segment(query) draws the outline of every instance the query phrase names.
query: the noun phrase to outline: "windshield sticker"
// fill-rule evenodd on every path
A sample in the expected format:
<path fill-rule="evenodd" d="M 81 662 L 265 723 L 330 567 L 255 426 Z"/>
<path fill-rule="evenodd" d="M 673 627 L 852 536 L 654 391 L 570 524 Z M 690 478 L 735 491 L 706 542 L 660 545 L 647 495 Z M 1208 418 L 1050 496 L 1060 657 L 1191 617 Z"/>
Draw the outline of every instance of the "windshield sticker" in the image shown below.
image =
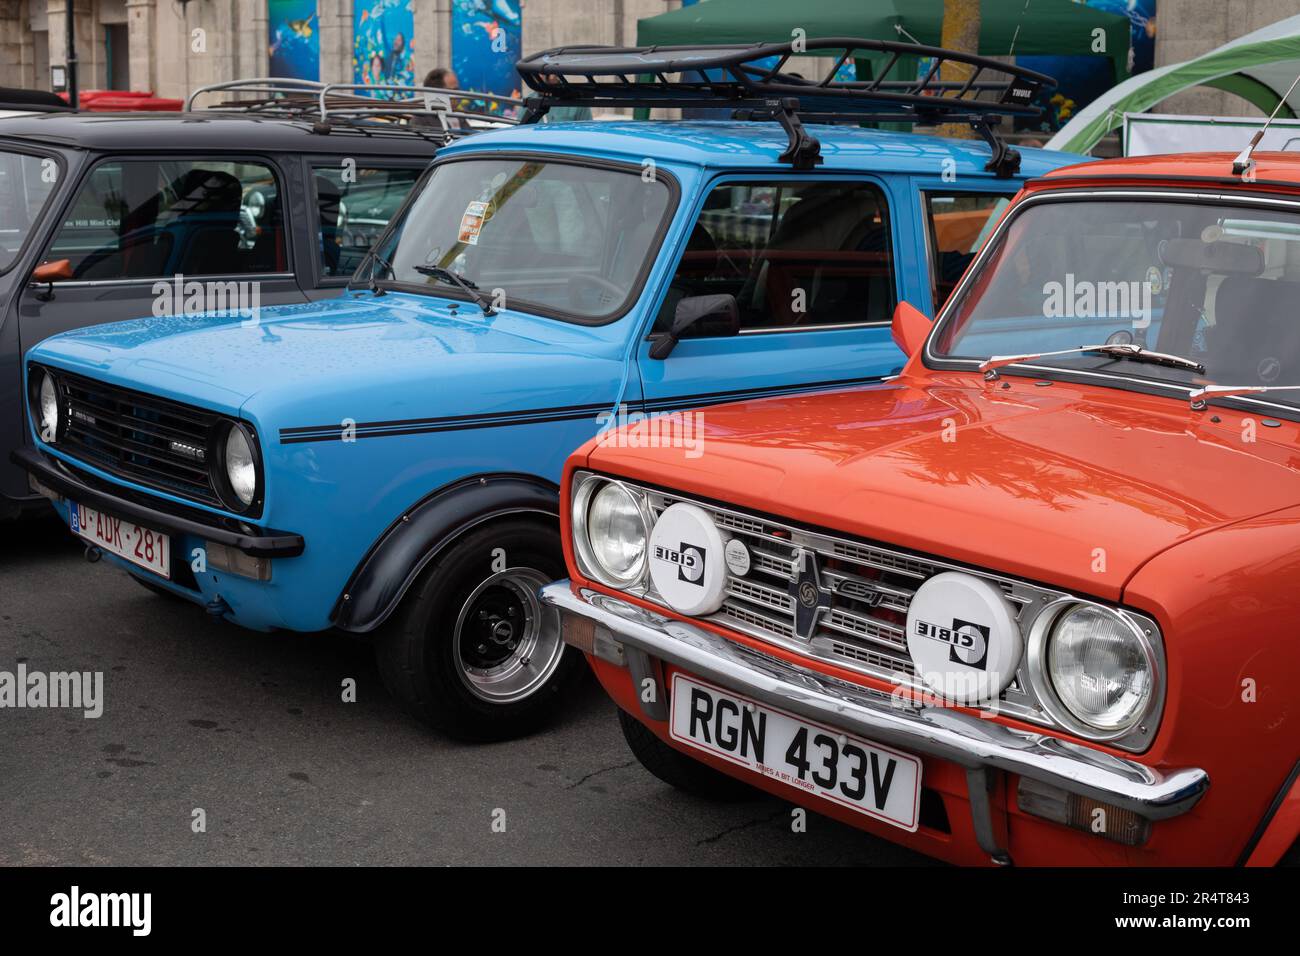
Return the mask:
<path fill-rule="evenodd" d="M 460 223 L 458 235 L 458 241 L 463 244 L 476 245 L 485 220 L 488 207 L 488 203 L 480 201 L 472 201 L 467 206 Z"/>
<path fill-rule="evenodd" d="M 1162 270 L 1158 267 L 1153 265 L 1148 268 L 1146 275 L 1146 280 L 1153 296 L 1158 296 L 1162 293 L 1164 286 L 1164 278 Z"/>

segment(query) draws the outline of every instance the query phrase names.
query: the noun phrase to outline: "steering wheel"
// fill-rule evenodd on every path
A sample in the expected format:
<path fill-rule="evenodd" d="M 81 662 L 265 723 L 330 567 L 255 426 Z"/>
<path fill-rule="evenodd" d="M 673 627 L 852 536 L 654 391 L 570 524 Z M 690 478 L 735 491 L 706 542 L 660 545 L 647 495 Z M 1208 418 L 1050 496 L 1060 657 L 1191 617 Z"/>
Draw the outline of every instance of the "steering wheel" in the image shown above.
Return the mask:
<path fill-rule="evenodd" d="M 621 302 L 627 295 L 628 290 L 612 281 L 600 276 L 578 273 L 569 278 L 569 296 L 572 304 L 578 305 L 581 294 L 578 287 L 584 285 L 609 293 L 612 297 L 610 301 L 614 303 Z"/>

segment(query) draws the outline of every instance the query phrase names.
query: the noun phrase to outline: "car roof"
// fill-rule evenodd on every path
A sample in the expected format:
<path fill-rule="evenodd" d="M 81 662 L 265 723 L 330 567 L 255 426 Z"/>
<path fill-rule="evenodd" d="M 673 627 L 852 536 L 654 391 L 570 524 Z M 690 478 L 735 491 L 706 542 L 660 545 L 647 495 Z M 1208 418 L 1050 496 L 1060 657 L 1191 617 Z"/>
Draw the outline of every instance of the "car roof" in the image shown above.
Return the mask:
<path fill-rule="evenodd" d="M 1104 159 L 1058 168 L 1047 173 L 1046 179 L 1071 178 L 1127 178 L 1220 180 L 1241 178 L 1240 174 L 1233 174 L 1233 162 L 1238 154 L 1229 152 L 1194 152 Z M 1265 181 L 1300 184 L 1300 153 L 1263 151 L 1252 154 L 1256 162 L 1254 177 L 1256 182 Z"/>
<path fill-rule="evenodd" d="M 31 139 L 41 143 L 91 150 L 152 150 L 196 147 L 215 150 L 277 150 L 336 154 L 349 151 L 385 154 L 431 156 L 436 144 L 414 134 L 367 134 L 337 126 L 328 134 L 314 131 L 311 123 L 302 120 L 244 115 L 240 113 L 199 112 L 71 113 L 33 114 L 0 118 L 0 139 Z"/>
<path fill-rule="evenodd" d="M 575 153 L 624 159 L 640 164 L 645 158 L 716 168 L 749 168 L 766 166 L 789 170 L 791 165 L 778 159 L 788 146 L 787 136 L 777 122 L 718 120 L 592 121 L 521 125 L 485 132 L 446 146 L 438 154 L 454 155 L 472 151 L 509 149 Z M 979 140 L 958 140 L 923 134 L 810 123 L 805 128 L 821 142 L 822 163 L 817 169 L 944 174 L 993 178 L 984 168 L 991 155 L 989 147 Z M 1022 157 L 1021 178 L 1041 175 L 1063 163 L 1080 159 L 1077 155 L 1030 148 L 1020 149 Z"/>

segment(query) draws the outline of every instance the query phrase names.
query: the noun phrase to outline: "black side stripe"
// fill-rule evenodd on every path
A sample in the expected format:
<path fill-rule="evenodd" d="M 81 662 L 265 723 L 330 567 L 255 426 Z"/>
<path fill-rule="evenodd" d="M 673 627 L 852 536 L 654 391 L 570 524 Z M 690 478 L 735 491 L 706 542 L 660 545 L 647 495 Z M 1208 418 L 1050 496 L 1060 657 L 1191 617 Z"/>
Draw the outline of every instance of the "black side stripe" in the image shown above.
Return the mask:
<path fill-rule="evenodd" d="M 608 403 L 591 404 L 473 415 L 357 423 L 350 429 L 356 439 L 398 436 L 591 419 L 612 409 Z M 660 399 L 642 403 L 641 408 L 647 412 L 659 412 L 700 407 L 726 402 L 878 383 L 880 376 L 704 393 Z M 342 440 L 348 427 L 340 424 L 305 426 L 280 429 L 280 444 L 290 444 Z"/>

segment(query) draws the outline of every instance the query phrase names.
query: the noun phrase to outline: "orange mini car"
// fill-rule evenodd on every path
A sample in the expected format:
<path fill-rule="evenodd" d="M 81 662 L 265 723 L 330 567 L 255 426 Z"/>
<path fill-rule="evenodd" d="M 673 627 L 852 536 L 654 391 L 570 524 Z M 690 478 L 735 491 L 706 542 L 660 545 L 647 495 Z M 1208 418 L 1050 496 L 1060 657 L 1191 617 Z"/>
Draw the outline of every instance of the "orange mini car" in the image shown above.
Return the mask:
<path fill-rule="evenodd" d="M 894 339 L 908 357 L 901 375 L 873 385 L 698 410 L 689 453 L 675 446 L 673 418 L 649 418 L 589 441 L 568 460 L 564 481 L 566 558 L 572 579 L 547 586 L 542 598 L 561 615 L 565 642 L 582 649 L 618 706 L 627 742 L 646 768 L 673 786 L 717 796 L 746 783 L 917 850 L 958 863 L 1113 865 L 1270 864 L 1296 856 L 1300 823 L 1300 265 L 1300 157 L 1268 153 L 1238 176 L 1231 155 L 1202 155 L 1104 161 L 1062 169 L 1029 184 L 1012 203 L 933 324 L 904 302 L 893 316 Z"/>

